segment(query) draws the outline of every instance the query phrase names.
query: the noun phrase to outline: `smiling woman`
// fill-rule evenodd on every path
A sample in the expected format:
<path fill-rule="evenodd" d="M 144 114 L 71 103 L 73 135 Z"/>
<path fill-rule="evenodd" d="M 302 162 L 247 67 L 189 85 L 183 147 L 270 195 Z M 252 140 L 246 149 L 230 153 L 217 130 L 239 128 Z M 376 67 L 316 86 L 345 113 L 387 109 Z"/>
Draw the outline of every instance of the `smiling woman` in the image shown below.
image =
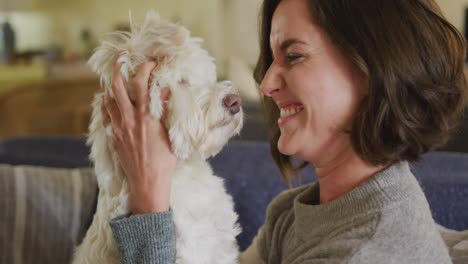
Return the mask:
<path fill-rule="evenodd" d="M 352 64 L 338 48 L 331 41 L 325 33 L 309 19 L 309 14 L 304 1 L 282 1 L 273 16 L 270 37 L 270 43 L 273 59 L 269 68 L 262 80 L 260 88 L 265 95 L 273 100 L 280 111 L 280 116 L 277 122 L 281 133 L 279 139 L 275 139 L 280 152 L 287 155 L 295 155 L 312 162 L 315 166 L 320 166 L 330 162 L 329 156 L 324 154 L 337 147 L 341 152 L 343 148 L 351 149 L 349 144 L 345 144 L 348 140 L 348 133 L 351 129 L 353 113 L 357 111 L 358 106 L 366 95 L 368 90 L 365 74 Z"/>
<path fill-rule="evenodd" d="M 464 73 L 465 43 L 463 36 L 444 18 L 435 2 L 431 0 L 410 1 L 404 0 L 385 1 L 367 0 L 357 2 L 326 0 L 265 0 L 263 7 L 261 38 L 261 52 L 255 72 L 256 81 L 260 84 L 272 131 L 271 146 L 273 157 L 287 180 L 307 163 L 313 164 L 318 178 L 318 184 L 285 192 L 270 204 L 265 225 L 260 231 L 257 240 L 260 256 L 266 263 L 291 263 L 300 259 L 313 259 L 312 264 L 324 259 L 350 263 L 387 263 L 389 259 L 401 263 L 450 263 L 448 253 L 437 232 L 424 196 L 406 162 L 418 160 L 421 155 L 442 145 L 446 142 L 464 107 L 466 84 Z M 306 161 L 296 169 L 290 161 L 293 156 Z M 398 230 L 406 230 L 406 235 L 397 235 Z M 301 249 L 292 247 L 300 240 Z"/>
<path fill-rule="evenodd" d="M 299 154 L 316 165 L 327 161 L 323 154 L 330 150 L 331 143 L 338 144 L 337 139 L 350 137 L 353 149 L 365 161 L 372 164 L 387 164 L 400 160 L 417 160 L 423 153 L 445 144 L 463 109 L 463 98 L 466 91 L 464 74 L 465 43 L 463 36 L 443 17 L 434 1 L 404 1 L 388 2 L 370 1 L 348 8 L 347 2 L 331 1 L 266 1 L 264 5 L 261 51 L 255 74 L 257 82 L 262 84 L 262 89 L 266 96 L 265 103 L 273 129 L 271 141 L 275 159 L 286 176 L 294 173 L 287 155 Z M 286 99 L 301 99 L 309 104 L 302 116 L 302 132 L 289 141 L 289 147 L 283 144 L 286 135 L 291 135 L 291 128 L 287 131 L 276 125 L 282 107 L 278 102 Z M 314 139 L 311 147 L 294 148 L 294 144 L 302 144 L 310 138 Z M 277 5 L 288 2 L 289 9 L 276 10 Z M 292 5 L 303 5 L 294 11 Z M 297 12 L 295 16 L 288 16 L 288 12 Z M 335 138 L 329 130 L 335 131 Z"/>

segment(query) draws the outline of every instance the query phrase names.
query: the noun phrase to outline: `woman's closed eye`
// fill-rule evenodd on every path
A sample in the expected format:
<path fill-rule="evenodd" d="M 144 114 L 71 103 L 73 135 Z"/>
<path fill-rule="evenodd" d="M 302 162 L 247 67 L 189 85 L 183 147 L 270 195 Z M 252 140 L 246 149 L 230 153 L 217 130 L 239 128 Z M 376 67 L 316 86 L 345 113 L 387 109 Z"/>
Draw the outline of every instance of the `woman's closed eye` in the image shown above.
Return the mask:
<path fill-rule="evenodd" d="M 286 58 L 287 63 L 290 64 L 291 64 L 304 57 L 300 54 L 296 53 L 287 53 Z"/>

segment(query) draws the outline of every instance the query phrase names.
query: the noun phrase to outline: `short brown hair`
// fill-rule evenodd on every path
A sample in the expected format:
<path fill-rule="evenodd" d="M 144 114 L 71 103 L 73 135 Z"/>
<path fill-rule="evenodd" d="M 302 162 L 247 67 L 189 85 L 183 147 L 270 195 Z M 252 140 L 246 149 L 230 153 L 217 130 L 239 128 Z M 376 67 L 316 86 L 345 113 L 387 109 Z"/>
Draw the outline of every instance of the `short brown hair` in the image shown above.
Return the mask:
<path fill-rule="evenodd" d="M 374 165 L 391 163 L 401 160 L 416 161 L 423 154 L 445 144 L 461 113 L 464 108 L 466 91 L 466 82 L 464 74 L 464 64 L 466 53 L 465 39 L 459 31 L 445 19 L 434 0 L 306 0 L 312 21 L 322 29 L 336 46 L 358 67 L 367 75 L 369 84 L 369 94 L 363 101 L 356 115 L 350 134 L 353 147 L 357 154 L 365 161 Z M 262 7 L 260 27 L 260 54 L 254 75 L 258 84 L 262 81 L 273 60 L 269 39 L 273 14 L 280 0 L 265 0 Z M 264 97 L 264 104 L 272 133 L 270 141 L 273 158 L 287 179 L 296 169 L 292 166 L 290 157 L 280 153 L 277 144 L 280 134 L 276 121 L 279 116 L 278 108 L 271 98 Z"/>

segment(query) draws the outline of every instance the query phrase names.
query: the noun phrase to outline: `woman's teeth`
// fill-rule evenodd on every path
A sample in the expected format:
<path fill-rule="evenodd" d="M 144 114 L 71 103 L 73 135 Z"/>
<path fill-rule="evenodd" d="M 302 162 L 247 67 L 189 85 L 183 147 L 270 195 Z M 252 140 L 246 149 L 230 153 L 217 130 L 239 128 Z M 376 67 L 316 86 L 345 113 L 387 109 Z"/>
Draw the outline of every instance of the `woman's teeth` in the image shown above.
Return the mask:
<path fill-rule="evenodd" d="M 282 118 L 287 117 L 291 115 L 295 114 L 302 111 L 304 109 L 300 108 L 291 108 L 287 109 L 281 108 L 280 111 L 280 117 Z"/>

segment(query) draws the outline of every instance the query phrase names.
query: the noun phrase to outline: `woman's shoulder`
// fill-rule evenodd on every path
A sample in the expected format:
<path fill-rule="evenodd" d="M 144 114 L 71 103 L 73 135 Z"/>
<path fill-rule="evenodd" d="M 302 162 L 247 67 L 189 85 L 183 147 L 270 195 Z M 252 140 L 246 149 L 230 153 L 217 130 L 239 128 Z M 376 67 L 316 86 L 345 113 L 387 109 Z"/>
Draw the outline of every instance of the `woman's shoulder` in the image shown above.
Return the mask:
<path fill-rule="evenodd" d="M 258 247 L 263 258 L 267 260 L 268 252 L 276 252 L 275 250 L 271 251 L 272 247 L 275 247 L 280 240 L 274 240 L 273 234 L 276 233 L 275 230 L 283 230 L 290 228 L 294 219 L 294 202 L 297 197 L 311 188 L 311 185 L 305 185 L 285 190 L 272 199 L 268 206 L 266 213 L 265 221 L 259 232 L 258 239 Z"/>
<path fill-rule="evenodd" d="M 274 197 L 268 206 L 267 211 L 267 219 L 275 219 L 281 214 L 288 212 L 292 210 L 294 205 L 294 200 L 301 194 L 311 189 L 316 183 L 304 185 L 298 187 L 292 188 L 285 190 Z"/>

